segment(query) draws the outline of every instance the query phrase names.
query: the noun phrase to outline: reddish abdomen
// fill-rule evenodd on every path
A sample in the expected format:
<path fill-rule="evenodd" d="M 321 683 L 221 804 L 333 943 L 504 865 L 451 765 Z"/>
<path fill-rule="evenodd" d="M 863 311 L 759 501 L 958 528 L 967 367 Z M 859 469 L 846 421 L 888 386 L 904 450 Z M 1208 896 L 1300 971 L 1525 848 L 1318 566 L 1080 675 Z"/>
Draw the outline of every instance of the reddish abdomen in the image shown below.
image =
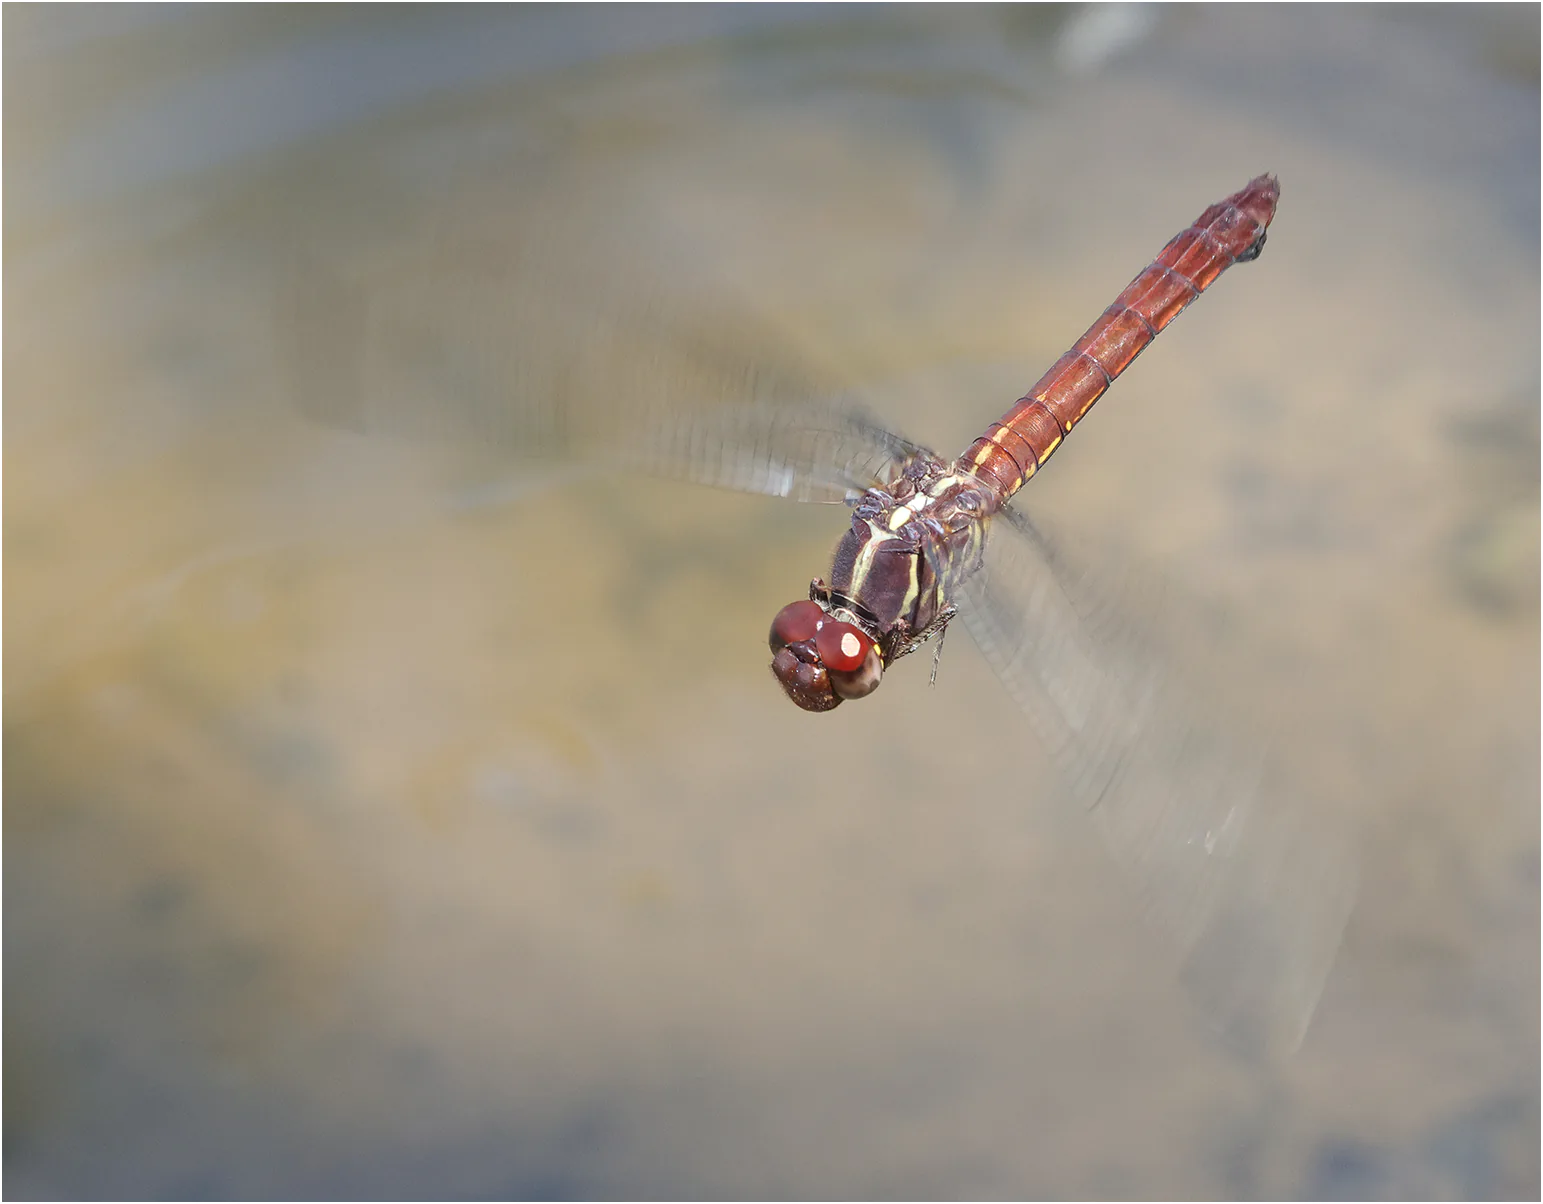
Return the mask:
<path fill-rule="evenodd" d="M 1259 255 L 1280 194 L 1277 179 L 1263 174 L 1241 191 L 1208 208 L 1193 225 L 1172 239 L 1153 263 L 1140 273 L 1095 323 L 1023 398 L 966 451 L 962 461 L 1001 492 L 1003 502 L 1037 471 L 1115 379 L 1166 325 L 1233 263 L 1250 260 Z"/>

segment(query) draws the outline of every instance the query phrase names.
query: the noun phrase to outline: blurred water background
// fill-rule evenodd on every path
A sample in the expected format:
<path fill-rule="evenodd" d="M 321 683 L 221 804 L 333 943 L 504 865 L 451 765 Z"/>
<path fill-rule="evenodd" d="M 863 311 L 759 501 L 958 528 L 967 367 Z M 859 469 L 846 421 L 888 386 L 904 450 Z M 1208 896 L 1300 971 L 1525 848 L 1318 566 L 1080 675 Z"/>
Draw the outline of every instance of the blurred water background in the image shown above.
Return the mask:
<path fill-rule="evenodd" d="M 5 8 L 4 1185 L 9 1196 L 1535 1197 L 1539 1190 L 1539 17 L 1525 5 L 1447 7 Z M 1140 924 L 1091 827 L 1060 802 L 1019 717 L 961 632 L 932 691 L 918 663 L 869 701 L 818 720 L 794 711 L 766 674 L 765 625 L 828 561 L 841 513 L 660 482 L 515 471 L 496 450 L 364 438 L 307 423 L 291 404 L 284 288 L 298 256 L 495 325 L 508 244 L 563 229 L 572 272 L 536 321 L 556 337 L 583 327 L 591 277 L 622 298 L 670 296 L 683 321 L 636 340 L 666 357 L 695 340 L 732 363 L 860 393 L 887 421 L 951 454 L 1006 409 L 1182 224 L 1262 170 L 1281 176 L 1282 206 L 1262 260 L 1225 278 L 1124 377 L 1023 500 L 1162 570 L 1252 632 L 1237 672 L 1305 773 L 1353 797 L 1363 844 L 1360 899 L 1306 1045 L 1283 1064 L 1237 1057 L 1208 1033 Z M 440 248 L 490 248 L 477 294 L 435 280 Z"/>

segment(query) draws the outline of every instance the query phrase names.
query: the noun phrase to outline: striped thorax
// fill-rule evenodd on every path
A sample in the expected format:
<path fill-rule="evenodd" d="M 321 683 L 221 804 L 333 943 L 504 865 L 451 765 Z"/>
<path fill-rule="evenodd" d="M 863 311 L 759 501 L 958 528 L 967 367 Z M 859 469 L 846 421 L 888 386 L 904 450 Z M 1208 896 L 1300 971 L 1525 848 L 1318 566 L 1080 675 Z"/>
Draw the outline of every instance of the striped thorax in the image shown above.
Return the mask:
<path fill-rule="evenodd" d="M 769 643 L 774 654 L 773 671 L 795 702 L 808 710 L 829 710 L 844 700 L 864 696 L 876 687 L 885 669 L 943 631 L 957 610 L 953 601 L 959 582 L 980 564 L 990 517 L 998 507 L 997 493 L 962 461 L 950 465 L 928 455 L 914 459 L 886 488 L 869 490 L 854 505 L 851 524 L 835 551 L 829 584 L 817 578 L 811 585 L 809 601 L 786 606 L 773 623 Z"/>

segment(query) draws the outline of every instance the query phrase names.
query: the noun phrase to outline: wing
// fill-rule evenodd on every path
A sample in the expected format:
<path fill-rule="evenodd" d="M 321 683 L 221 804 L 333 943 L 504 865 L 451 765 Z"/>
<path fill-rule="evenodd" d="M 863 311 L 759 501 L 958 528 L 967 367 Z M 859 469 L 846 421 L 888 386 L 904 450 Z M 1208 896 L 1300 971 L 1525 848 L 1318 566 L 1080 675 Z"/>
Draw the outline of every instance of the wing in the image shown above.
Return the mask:
<path fill-rule="evenodd" d="M 1028 520 L 1009 509 L 994 526 L 984 568 L 964 583 L 961 618 L 1054 757 L 1069 795 L 1090 812 L 1150 917 L 1179 942 L 1186 985 L 1206 1013 L 1238 1043 L 1254 1051 L 1290 1051 L 1300 1043 L 1331 966 L 1355 895 L 1355 869 L 1347 823 L 1292 791 L 1260 735 L 1250 733 L 1234 717 L 1223 723 L 1183 667 L 1192 647 L 1151 635 L 1155 624 L 1133 617 L 1180 609 L 1160 583 L 1133 571 L 1102 581 L 1076 566 Z"/>
<path fill-rule="evenodd" d="M 579 461 L 803 501 L 840 502 L 890 478 L 919 448 L 882 428 L 852 401 L 822 397 L 817 383 L 776 367 L 724 313 L 689 313 L 656 291 L 628 290 L 611 280 L 577 278 L 537 256 L 484 257 L 439 248 L 420 269 L 350 278 L 315 256 L 299 256 L 284 279 L 276 315 L 276 335 L 294 407 L 316 422 L 352 430 L 497 445 L 516 456 Z"/>

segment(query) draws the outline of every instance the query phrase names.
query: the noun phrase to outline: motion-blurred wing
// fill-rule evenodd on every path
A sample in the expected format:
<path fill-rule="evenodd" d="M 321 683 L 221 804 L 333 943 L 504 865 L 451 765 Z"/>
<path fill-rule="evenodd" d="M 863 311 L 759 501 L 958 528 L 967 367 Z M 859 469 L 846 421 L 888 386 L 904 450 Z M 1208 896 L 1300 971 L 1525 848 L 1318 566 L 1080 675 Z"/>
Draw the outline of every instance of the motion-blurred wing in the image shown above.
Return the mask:
<path fill-rule="evenodd" d="M 1235 719 L 1222 723 L 1203 691 L 1189 684 L 1181 648 L 1165 646 L 1148 617 L 1168 606 L 1161 583 L 1134 573 L 1105 582 L 1087 575 L 1022 516 L 1007 510 L 994 524 L 983 570 L 965 583 L 961 618 L 1056 760 L 1069 795 L 1091 813 L 1151 918 L 1181 943 L 1186 983 L 1202 1008 L 1233 1038 L 1251 1050 L 1288 1051 L 1300 1044 L 1335 956 L 1355 894 L 1355 869 L 1346 824 L 1290 790 L 1267 754 L 1267 744 Z"/>
<path fill-rule="evenodd" d="M 810 382 L 768 367 L 731 327 L 714 329 L 713 315 L 684 317 L 661 296 L 630 295 L 622 307 L 605 280 L 585 284 L 519 261 L 499 272 L 464 255 L 434 257 L 431 269 L 349 280 L 312 258 L 295 263 L 280 293 L 276 333 L 295 407 L 316 422 L 357 431 L 491 443 L 522 457 L 573 460 L 803 501 L 841 501 L 887 479 L 919 449 L 875 424 L 854 404 L 820 399 Z"/>

